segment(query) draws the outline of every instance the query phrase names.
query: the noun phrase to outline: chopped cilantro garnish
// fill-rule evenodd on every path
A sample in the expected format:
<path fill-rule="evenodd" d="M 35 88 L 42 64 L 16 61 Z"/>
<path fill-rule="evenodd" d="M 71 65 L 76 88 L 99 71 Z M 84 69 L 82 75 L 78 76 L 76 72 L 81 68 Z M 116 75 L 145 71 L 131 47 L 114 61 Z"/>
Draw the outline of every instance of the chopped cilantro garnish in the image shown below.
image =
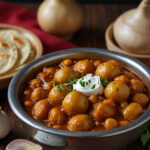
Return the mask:
<path fill-rule="evenodd" d="M 87 114 L 85 114 L 89 117 L 87 118 L 91 118 L 91 115 Z"/>
<path fill-rule="evenodd" d="M 76 84 L 76 83 L 78 79 L 75 77 L 74 80 L 71 80 L 71 78 L 68 78 L 68 81 L 70 85 Z"/>
<path fill-rule="evenodd" d="M 150 132 L 147 128 L 146 130 L 146 134 L 145 132 L 141 137 L 141 141 L 143 146 L 145 146 L 148 142 L 150 139 Z"/>
<path fill-rule="evenodd" d="M 88 82 L 91 83 L 91 79 L 89 79 Z"/>
<path fill-rule="evenodd" d="M 61 85 L 66 86 L 70 84 L 71 83 L 64 83 Z"/>
<path fill-rule="evenodd" d="M 57 91 L 59 91 L 60 93 L 61 89 L 60 84 L 59 86 L 58 84 Z"/>
<path fill-rule="evenodd" d="M 54 82 L 53 85 L 53 87 L 59 84 Z"/>
<path fill-rule="evenodd" d="M 71 78 L 68 78 L 68 82 L 71 83 L 72 79 L 71 81 Z"/>
<path fill-rule="evenodd" d="M 96 87 L 95 83 L 91 88 L 91 89 L 95 89 L 95 85 Z"/>
<path fill-rule="evenodd" d="M 67 88 L 66 91 L 68 93 L 69 93 L 73 90 L 71 88 Z"/>
<path fill-rule="evenodd" d="M 73 79 L 73 84 L 76 84 L 78 79 L 77 78 L 76 76 L 74 80 Z"/>
<path fill-rule="evenodd" d="M 123 108 L 124 109 L 128 106 L 126 105 L 124 105 Z"/>
<path fill-rule="evenodd" d="M 103 101 L 100 100 L 99 99 L 97 103 L 101 103 Z"/>
<path fill-rule="evenodd" d="M 96 103 L 93 105 L 95 108 L 96 104 L 102 103 L 101 102 L 103 101 L 99 100 L 98 99 L 97 103 Z"/>
<path fill-rule="evenodd" d="M 107 78 L 106 76 L 104 80 L 101 80 L 103 87 L 105 88 L 109 82 L 107 79 Z"/>
<path fill-rule="evenodd" d="M 86 85 L 88 85 L 88 82 L 86 82 Z"/>
<path fill-rule="evenodd" d="M 79 81 L 81 82 L 79 82 L 82 87 L 85 87 L 85 82 L 81 80 Z"/>
<path fill-rule="evenodd" d="M 45 86 L 45 84 L 42 84 L 43 89 Z"/>
<path fill-rule="evenodd" d="M 85 74 L 81 73 L 80 72 L 80 76 L 83 76 Z"/>

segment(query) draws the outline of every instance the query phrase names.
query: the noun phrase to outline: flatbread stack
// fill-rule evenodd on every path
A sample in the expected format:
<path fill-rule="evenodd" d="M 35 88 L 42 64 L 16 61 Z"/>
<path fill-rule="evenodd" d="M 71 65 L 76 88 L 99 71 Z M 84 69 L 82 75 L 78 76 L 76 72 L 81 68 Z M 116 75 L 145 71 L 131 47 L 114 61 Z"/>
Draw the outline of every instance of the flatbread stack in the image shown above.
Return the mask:
<path fill-rule="evenodd" d="M 26 37 L 22 35 L 22 34 L 15 30 L 0 30 L 0 76 L 10 73 L 16 72 L 17 71 L 28 62 L 34 58 L 34 51 L 33 51 L 30 43 L 26 38 Z"/>

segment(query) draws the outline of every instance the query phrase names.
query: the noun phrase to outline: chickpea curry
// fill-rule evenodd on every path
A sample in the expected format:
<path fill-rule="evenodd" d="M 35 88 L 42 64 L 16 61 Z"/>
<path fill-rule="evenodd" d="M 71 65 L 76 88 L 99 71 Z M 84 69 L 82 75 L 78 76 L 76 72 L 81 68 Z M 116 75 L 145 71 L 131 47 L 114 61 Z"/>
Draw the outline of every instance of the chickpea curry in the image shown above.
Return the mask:
<path fill-rule="evenodd" d="M 25 87 L 23 92 L 23 96 L 24 108 L 29 115 L 34 119 L 38 121 L 47 126 L 58 129 L 73 131 L 95 131 L 106 130 L 122 126 L 127 124 L 133 121 L 143 114 L 148 107 L 149 103 L 149 92 L 147 88 L 142 81 L 135 74 L 121 66 L 118 61 L 112 60 L 107 61 L 86 59 L 82 60 L 76 60 L 66 59 L 56 65 L 52 66 L 43 68 L 43 70 L 37 74 L 35 78 L 29 81 Z"/>

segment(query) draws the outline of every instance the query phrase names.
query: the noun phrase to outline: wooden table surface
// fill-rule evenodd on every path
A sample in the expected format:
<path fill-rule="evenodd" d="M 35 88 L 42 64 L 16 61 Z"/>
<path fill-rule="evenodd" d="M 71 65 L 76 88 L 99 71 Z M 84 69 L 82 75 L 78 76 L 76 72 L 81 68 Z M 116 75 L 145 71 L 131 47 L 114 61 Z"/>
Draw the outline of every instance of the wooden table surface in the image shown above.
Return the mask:
<path fill-rule="evenodd" d="M 112 22 L 123 12 L 136 6 L 136 4 L 120 4 L 122 5 L 114 4 L 82 4 L 84 12 L 84 23 L 82 27 L 79 32 L 78 31 L 70 41 L 71 42 L 79 46 L 84 47 L 106 48 L 105 43 L 105 31 L 108 25 Z M 12 122 L 12 128 L 11 132 L 5 139 L 1 140 L 0 141 L 0 150 L 4 150 L 7 144 L 11 141 L 17 138 L 25 138 L 31 140 L 31 138 L 26 136 L 27 135 L 22 135 L 22 125 L 21 123 L 16 117 L 11 110 L 8 104 L 7 99 L 7 89 L 5 90 L 0 91 L 0 104 L 5 112 L 8 114 Z M 145 150 L 149 149 L 147 147 L 143 147 L 139 139 L 138 139 L 132 146 L 127 149 L 130 150 Z M 38 3 L 20 3 L 20 5 L 22 5 L 35 11 L 36 11 L 39 5 Z M 150 61 L 145 61 L 143 62 L 149 66 L 150 66 Z M 50 148 L 44 147 L 44 150 L 50 150 Z"/>

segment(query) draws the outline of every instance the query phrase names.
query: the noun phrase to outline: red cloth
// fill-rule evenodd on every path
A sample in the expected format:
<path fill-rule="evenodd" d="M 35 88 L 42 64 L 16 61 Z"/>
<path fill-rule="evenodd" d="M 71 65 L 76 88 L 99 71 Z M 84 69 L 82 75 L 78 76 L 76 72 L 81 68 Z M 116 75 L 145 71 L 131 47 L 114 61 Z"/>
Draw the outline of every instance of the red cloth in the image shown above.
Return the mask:
<path fill-rule="evenodd" d="M 44 53 L 46 53 L 58 50 L 72 48 L 78 47 L 64 40 L 49 34 L 41 30 L 39 26 L 38 25 L 36 17 L 36 12 L 30 10 L 21 6 L 14 4 L 2 2 L 0 2 L 0 23 L 5 23 L 9 24 L 16 25 L 20 26 L 32 31 L 34 33 L 39 37 L 43 44 Z"/>

